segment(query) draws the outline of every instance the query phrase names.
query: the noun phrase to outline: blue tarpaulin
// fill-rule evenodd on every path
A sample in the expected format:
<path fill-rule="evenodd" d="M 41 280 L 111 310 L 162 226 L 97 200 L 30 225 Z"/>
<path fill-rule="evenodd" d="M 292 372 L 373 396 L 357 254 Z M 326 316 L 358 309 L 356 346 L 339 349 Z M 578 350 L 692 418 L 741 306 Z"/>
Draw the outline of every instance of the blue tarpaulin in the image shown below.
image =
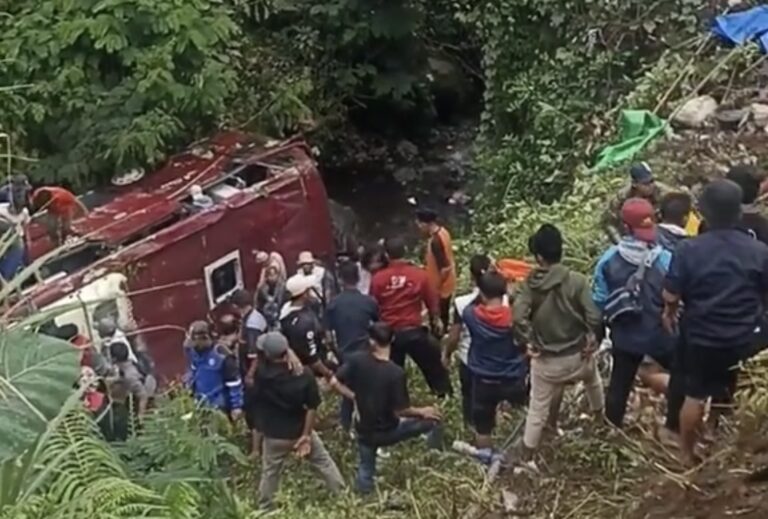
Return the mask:
<path fill-rule="evenodd" d="M 768 5 L 762 5 L 745 11 L 718 16 L 715 20 L 712 29 L 712 33 L 717 36 L 736 45 L 740 45 L 750 41 L 757 40 L 760 44 L 763 53 L 768 52 Z"/>

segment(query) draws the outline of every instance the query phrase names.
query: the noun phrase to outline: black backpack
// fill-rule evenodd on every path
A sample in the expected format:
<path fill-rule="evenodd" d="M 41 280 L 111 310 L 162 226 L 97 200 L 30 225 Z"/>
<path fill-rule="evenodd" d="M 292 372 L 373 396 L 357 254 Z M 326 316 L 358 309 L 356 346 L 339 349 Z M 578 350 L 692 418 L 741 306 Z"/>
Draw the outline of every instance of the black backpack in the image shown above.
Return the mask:
<path fill-rule="evenodd" d="M 643 310 L 641 298 L 641 294 L 642 286 L 647 270 L 652 268 L 662 249 L 657 246 L 649 251 L 644 259 L 633 274 L 628 278 L 624 286 L 617 288 L 608 295 L 603 311 L 603 318 L 607 324 L 611 324 L 621 317 L 635 316 L 640 314 Z"/>

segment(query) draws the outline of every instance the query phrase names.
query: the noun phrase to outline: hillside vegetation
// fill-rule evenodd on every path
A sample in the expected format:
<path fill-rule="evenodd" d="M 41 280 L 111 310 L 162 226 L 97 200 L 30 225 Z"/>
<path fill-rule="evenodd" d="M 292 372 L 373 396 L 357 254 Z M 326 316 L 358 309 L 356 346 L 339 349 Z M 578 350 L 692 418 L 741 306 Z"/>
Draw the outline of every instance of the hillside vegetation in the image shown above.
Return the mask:
<path fill-rule="evenodd" d="M 0 153 L 5 171 L 27 171 L 36 182 L 67 182 L 76 187 L 94 184 L 132 167 L 152 168 L 172 151 L 227 124 L 279 136 L 303 131 L 320 146 L 353 127 L 395 136 L 439 120 L 446 96 L 457 104 L 465 88 L 442 84 L 433 67 L 437 56 L 483 87 L 482 107 L 470 181 L 474 197 L 470 229 L 458 243 L 463 255 L 482 249 L 500 256 L 525 256 L 528 235 L 542 222 L 555 222 L 565 233 L 568 263 L 587 273 L 605 242 L 596 225 L 608 197 L 625 181 L 623 164 L 598 172 L 589 171 L 600 148 L 619 139 L 617 122 L 622 109 L 647 109 L 666 119 L 691 97 L 708 93 L 726 110 L 745 110 L 764 97 L 768 74 L 756 44 L 733 49 L 709 37 L 710 21 L 734 2 L 719 0 L 0 0 Z M 723 434 L 711 461 L 697 472 L 685 472 L 653 437 L 655 401 L 642 397 L 634 404 L 628 436 L 618 437 L 579 421 L 579 403 L 573 400 L 561 426 L 567 431 L 545 449 L 541 474 L 510 473 L 495 486 L 485 486 L 482 467 L 456 454 L 427 452 L 417 441 L 392 450 L 392 457 L 382 462 L 378 495 L 364 502 L 350 493 L 336 499 L 326 495 L 306 466 L 292 465 L 285 470 L 278 517 L 357 518 L 377 517 L 444 518 L 504 516 L 501 489 L 517 494 L 521 515 L 544 518 L 767 517 L 765 484 L 744 477 L 764 465 L 768 382 L 765 360 L 756 360 L 745 380 L 739 411 Z M 2 327 L 0 339 L 0 519 L 204 518 L 241 519 L 260 517 L 255 507 L 257 468 L 242 456 L 245 434 L 172 392 L 161 399 L 139 434 L 122 447 L 106 444 L 91 421 L 76 410 L 77 397 L 57 383 L 76 369 L 76 361 L 34 335 L 17 336 Z M 679 128 L 650 144 L 637 158 L 648 160 L 662 179 L 694 187 L 737 161 L 768 164 L 768 134 L 748 112 L 737 127 L 713 119 L 699 129 Z M 348 482 L 356 466 L 354 443 L 341 435 L 330 417 L 321 432 Z M 449 401 L 445 410 L 452 440 L 468 436 L 461 428 L 457 401 Z M 522 417 L 506 416 L 499 435 L 507 435 Z M 337 404 L 327 396 L 321 416 L 332 417 Z M 418 386 L 414 401 L 428 401 L 426 389 Z"/>

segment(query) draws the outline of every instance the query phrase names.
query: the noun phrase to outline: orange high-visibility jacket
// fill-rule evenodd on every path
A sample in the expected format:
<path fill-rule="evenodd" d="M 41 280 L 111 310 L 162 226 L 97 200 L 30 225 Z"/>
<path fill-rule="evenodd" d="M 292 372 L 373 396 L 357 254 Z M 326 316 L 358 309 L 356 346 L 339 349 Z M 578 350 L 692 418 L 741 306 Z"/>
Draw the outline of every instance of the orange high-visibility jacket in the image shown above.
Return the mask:
<path fill-rule="evenodd" d="M 427 244 L 425 263 L 430 285 L 437 291 L 441 299 L 445 299 L 451 297 L 455 291 L 456 287 L 456 270 L 451 237 L 448 231 L 444 227 L 440 227 L 429 240 Z M 441 241 L 447 261 L 450 267 L 450 273 L 444 281 L 432 250 L 432 240 L 436 237 Z"/>

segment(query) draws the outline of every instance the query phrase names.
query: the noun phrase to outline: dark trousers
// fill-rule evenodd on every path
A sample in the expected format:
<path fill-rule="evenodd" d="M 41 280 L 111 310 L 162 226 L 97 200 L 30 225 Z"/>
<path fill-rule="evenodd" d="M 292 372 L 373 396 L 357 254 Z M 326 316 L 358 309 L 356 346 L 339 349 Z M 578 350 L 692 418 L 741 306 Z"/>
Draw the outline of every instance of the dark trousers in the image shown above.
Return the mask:
<path fill-rule="evenodd" d="M 452 299 L 449 295 L 449 297 L 440 299 L 439 304 L 440 319 L 443 326 L 443 330 L 447 331 L 450 324 L 450 316 Z"/>
<path fill-rule="evenodd" d="M 665 427 L 670 430 L 675 432 L 679 432 L 679 418 L 681 409 L 685 399 L 685 378 L 684 363 L 685 347 L 682 338 L 677 341 L 674 358 L 670 371 L 670 377 L 667 389 L 666 400 L 667 398 L 667 411 L 665 421 Z"/>
<path fill-rule="evenodd" d="M 339 413 L 340 419 L 340 424 L 345 432 L 349 432 L 351 430 L 353 418 L 354 410 L 354 403 L 352 400 L 342 397 L 340 401 L 340 409 Z"/>
<path fill-rule="evenodd" d="M 643 355 L 628 352 L 618 349 L 614 346 L 611 351 L 613 359 L 613 367 L 606 395 L 605 413 L 608 420 L 617 427 L 622 427 L 628 399 L 634 384 L 637 372 L 643 360 Z M 669 369 L 671 362 L 669 358 L 655 357 L 653 359 L 666 369 Z"/>
<path fill-rule="evenodd" d="M 406 355 L 411 357 L 424 376 L 432 392 L 441 397 L 451 393 L 451 384 L 449 374 L 441 359 L 440 347 L 425 327 L 419 327 L 396 331 L 391 351 L 391 361 L 404 368 Z"/>
<path fill-rule="evenodd" d="M 465 425 L 472 425 L 472 384 L 473 386 L 472 374 L 467 365 L 462 362 L 459 362 L 459 378 L 461 394 L 462 412 L 463 421 Z"/>

